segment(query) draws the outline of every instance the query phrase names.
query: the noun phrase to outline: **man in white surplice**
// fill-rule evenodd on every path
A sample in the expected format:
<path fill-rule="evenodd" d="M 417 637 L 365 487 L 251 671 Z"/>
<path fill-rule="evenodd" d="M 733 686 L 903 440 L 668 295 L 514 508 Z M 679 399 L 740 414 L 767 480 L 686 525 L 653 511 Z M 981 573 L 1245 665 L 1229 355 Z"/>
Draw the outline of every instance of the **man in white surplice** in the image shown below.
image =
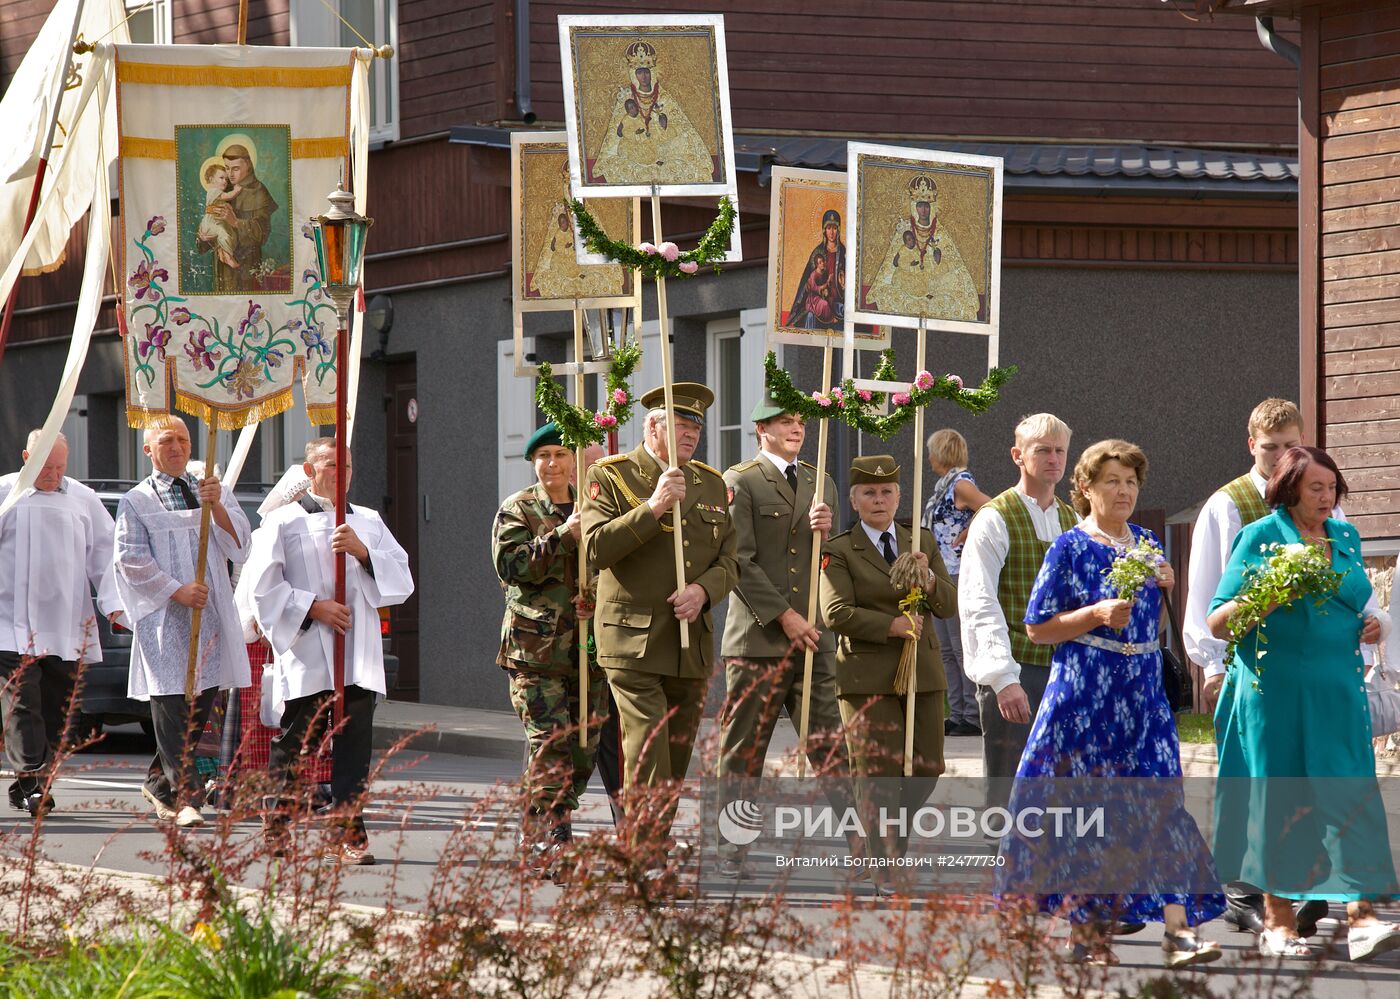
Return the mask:
<path fill-rule="evenodd" d="M 94 490 L 66 476 L 68 444 L 60 433 L 31 489 L 0 521 L 0 708 L 3 712 L 5 748 L 17 779 L 9 786 L 10 805 L 36 815 L 53 807 L 53 799 L 44 790 L 62 745 L 79 663 L 102 662 L 99 635 L 90 590 L 96 588 L 101 611 L 113 620 L 121 614 L 112 569 L 113 521 Z M 0 502 L 12 491 L 18 473 L 0 477 Z M 41 431 L 32 431 L 23 457 L 27 461 Z"/>
<path fill-rule="evenodd" d="M 281 802 L 268 813 L 266 832 L 273 849 L 282 848 L 299 763 L 320 739 L 329 719 L 334 692 L 333 633 L 345 634 L 344 721 L 333 742 L 332 798 L 346 825 L 345 835 L 331 850 L 333 858 L 344 864 L 373 864 L 361 813 L 371 762 L 373 712 L 376 698 L 386 694 L 378 608 L 402 604 L 414 590 L 407 555 L 375 510 L 355 505 L 348 508 L 346 523 L 337 529 L 334 516 L 336 462 L 334 438 L 322 437 L 307 444 L 304 471 L 311 479 L 306 494 L 268 513 L 253 537 L 252 552 L 239 584 L 247 591 L 259 626 L 275 652 L 274 701 L 282 704 L 279 734 L 270 741 L 269 768 L 274 785 L 281 788 Z M 346 604 L 334 602 L 334 554 L 346 553 Z M 344 474 L 348 488 L 351 471 L 348 453 Z"/>
<path fill-rule="evenodd" d="M 197 482 L 186 470 L 192 446 L 185 421 L 174 415 L 163 417 L 145 430 L 143 451 L 152 459 L 153 473 L 124 495 L 118 507 L 115 551 L 116 585 L 134 634 L 128 688 L 131 698 L 150 701 L 157 749 L 141 791 L 161 819 L 174 818 L 178 826 L 199 825 L 204 794 L 194 761 L 194 744 L 205 726 L 218 690 L 248 686 L 251 676 L 240 622 L 234 605 L 228 565 L 246 561 L 250 531 L 248 520 L 228 490 L 213 475 Z M 202 607 L 193 715 L 186 700 L 186 671 L 194 607 Z M 210 506 L 211 519 L 205 584 L 195 583 L 202 505 Z"/>

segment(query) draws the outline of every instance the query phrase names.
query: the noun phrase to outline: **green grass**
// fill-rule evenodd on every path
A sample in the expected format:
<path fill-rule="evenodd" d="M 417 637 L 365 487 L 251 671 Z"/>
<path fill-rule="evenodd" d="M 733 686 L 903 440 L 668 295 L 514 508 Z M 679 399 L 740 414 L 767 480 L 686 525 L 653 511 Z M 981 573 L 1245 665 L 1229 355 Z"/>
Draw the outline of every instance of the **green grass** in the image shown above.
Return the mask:
<path fill-rule="evenodd" d="M 1214 744 L 1215 738 L 1212 718 L 1204 714 L 1181 713 L 1176 716 L 1176 720 L 1179 738 L 1182 743 L 1205 744 Z"/>

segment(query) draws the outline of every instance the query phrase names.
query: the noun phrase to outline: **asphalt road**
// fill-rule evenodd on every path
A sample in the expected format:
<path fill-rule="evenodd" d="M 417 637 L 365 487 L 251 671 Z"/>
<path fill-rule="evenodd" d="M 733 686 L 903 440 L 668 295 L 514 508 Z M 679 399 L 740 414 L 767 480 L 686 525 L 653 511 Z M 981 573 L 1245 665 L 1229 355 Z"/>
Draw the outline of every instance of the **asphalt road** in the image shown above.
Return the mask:
<path fill-rule="evenodd" d="M 515 779 L 520 769 L 509 761 L 445 755 L 410 756 L 387 768 L 375 786 L 367 821 L 379 865 L 347 871 L 344 900 L 377 907 L 390 903 L 400 909 L 419 910 L 440 872 L 438 860 L 450 839 L 467 827 L 464 818 L 471 813 L 470 838 L 509 843 L 515 820 L 512 807 L 489 805 L 497 784 Z M 103 744 L 71 761 L 54 790 L 59 808 L 45 820 L 41 848 L 47 858 L 72 864 L 143 873 L 161 873 L 166 843 L 139 794 L 140 781 L 153 750 L 153 743 L 133 727 L 111 730 Z M 1252 938 L 1215 921 L 1204 928 L 1204 936 L 1222 943 L 1226 957 L 1205 972 L 1184 972 L 1209 985 L 1217 995 L 1289 995 L 1309 973 L 1296 965 L 1277 970 L 1253 956 Z M 1400 953 L 1399 949 L 1368 965 L 1350 965 L 1341 954 L 1323 965 L 1312 982 L 1313 996 L 1392 999 L 1400 995 Z M 1161 973 L 1158 928 L 1150 925 L 1146 931 L 1114 943 L 1122 965 L 1112 973 L 1111 984 L 1124 985 Z M 793 912 L 811 928 L 814 955 L 836 917 L 838 897 L 820 884 L 788 886 Z M 575 820 L 576 836 L 607 835 L 612 827 L 606 800 L 596 780 Z M 0 848 L 12 853 L 32 829 L 28 817 L 5 808 L 0 814 Z M 734 882 L 710 876 L 702 868 L 700 882 L 703 895 L 726 898 L 735 892 Z M 879 933 L 883 904 L 866 897 L 855 920 Z M 260 836 L 257 823 L 249 820 L 231 829 L 231 841 Z M 213 824 L 181 835 L 211 844 L 217 832 Z M 559 889 L 543 881 L 536 897 L 547 904 Z M 261 882 L 264 870 L 255 864 L 242 879 L 253 886 Z M 1382 909 L 1383 917 L 1400 921 L 1400 907 Z M 1000 969 L 992 965 L 976 969 L 979 975 L 997 976 Z M 682 821 L 697 814 L 693 802 L 682 808 Z M 1334 922 L 1324 922 L 1319 936 L 1328 936 Z"/>

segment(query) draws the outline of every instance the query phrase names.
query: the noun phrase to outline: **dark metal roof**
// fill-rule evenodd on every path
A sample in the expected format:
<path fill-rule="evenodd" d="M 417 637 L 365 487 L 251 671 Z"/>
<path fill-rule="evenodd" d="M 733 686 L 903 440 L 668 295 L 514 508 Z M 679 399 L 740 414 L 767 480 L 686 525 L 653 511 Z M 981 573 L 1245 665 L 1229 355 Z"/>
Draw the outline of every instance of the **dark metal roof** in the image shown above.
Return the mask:
<path fill-rule="evenodd" d="M 880 139 L 880 143 L 1001 157 L 1005 162 L 1005 185 L 1008 190 L 1059 189 L 1069 193 L 1145 193 L 1278 198 L 1296 197 L 1300 166 L 1296 157 L 1221 150 L 1144 145 L 1110 145 L 1022 144 Z M 760 183 L 766 184 L 772 165 L 845 170 L 847 138 L 735 134 L 736 169 L 759 174 Z M 508 148 L 510 129 L 466 125 L 452 130 L 452 142 Z"/>

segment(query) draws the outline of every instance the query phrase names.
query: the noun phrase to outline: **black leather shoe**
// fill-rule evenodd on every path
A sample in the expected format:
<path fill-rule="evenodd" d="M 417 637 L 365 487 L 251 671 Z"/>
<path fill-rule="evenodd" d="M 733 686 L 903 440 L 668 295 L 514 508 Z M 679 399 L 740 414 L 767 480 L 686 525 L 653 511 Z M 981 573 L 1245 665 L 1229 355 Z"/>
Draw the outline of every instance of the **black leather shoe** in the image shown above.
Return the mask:
<path fill-rule="evenodd" d="M 951 719 L 945 719 L 944 728 L 945 737 L 955 735 L 955 730 L 958 726 L 957 722 L 950 718 Z"/>
<path fill-rule="evenodd" d="M 9 785 L 8 792 L 8 798 L 11 807 L 16 810 L 27 811 L 26 796 L 18 782 L 14 782 Z"/>
<path fill-rule="evenodd" d="M 983 735 L 982 729 L 977 724 L 964 721 L 956 724 L 953 728 L 951 734 L 955 736 L 974 736 L 979 737 Z"/>
<path fill-rule="evenodd" d="M 56 803 L 52 797 L 42 794 L 38 790 L 26 797 L 24 807 L 32 817 L 37 818 L 54 810 Z"/>
<path fill-rule="evenodd" d="M 1298 936 L 1307 937 L 1314 935 L 1317 931 L 1320 920 L 1328 917 L 1330 909 L 1327 900 L 1315 899 L 1304 902 L 1297 911 L 1296 921 Z"/>
<path fill-rule="evenodd" d="M 1231 902 L 1227 902 L 1226 912 L 1221 917 L 1226 923 L 1241 932 L 1247 932 L 1257 935 L 1263 932 L 1264 926 L 1261 915 L 1256 909 L 1246 906 L 1238 906 Z"/>
<path fill-rule="evenodd" d="M 1142 931 L 1146 928 L 1145 922 L 1114 922 L 1110 928 L 1110 932 L 1111 936 L 1118 937 L 1132 935 Z"/>

